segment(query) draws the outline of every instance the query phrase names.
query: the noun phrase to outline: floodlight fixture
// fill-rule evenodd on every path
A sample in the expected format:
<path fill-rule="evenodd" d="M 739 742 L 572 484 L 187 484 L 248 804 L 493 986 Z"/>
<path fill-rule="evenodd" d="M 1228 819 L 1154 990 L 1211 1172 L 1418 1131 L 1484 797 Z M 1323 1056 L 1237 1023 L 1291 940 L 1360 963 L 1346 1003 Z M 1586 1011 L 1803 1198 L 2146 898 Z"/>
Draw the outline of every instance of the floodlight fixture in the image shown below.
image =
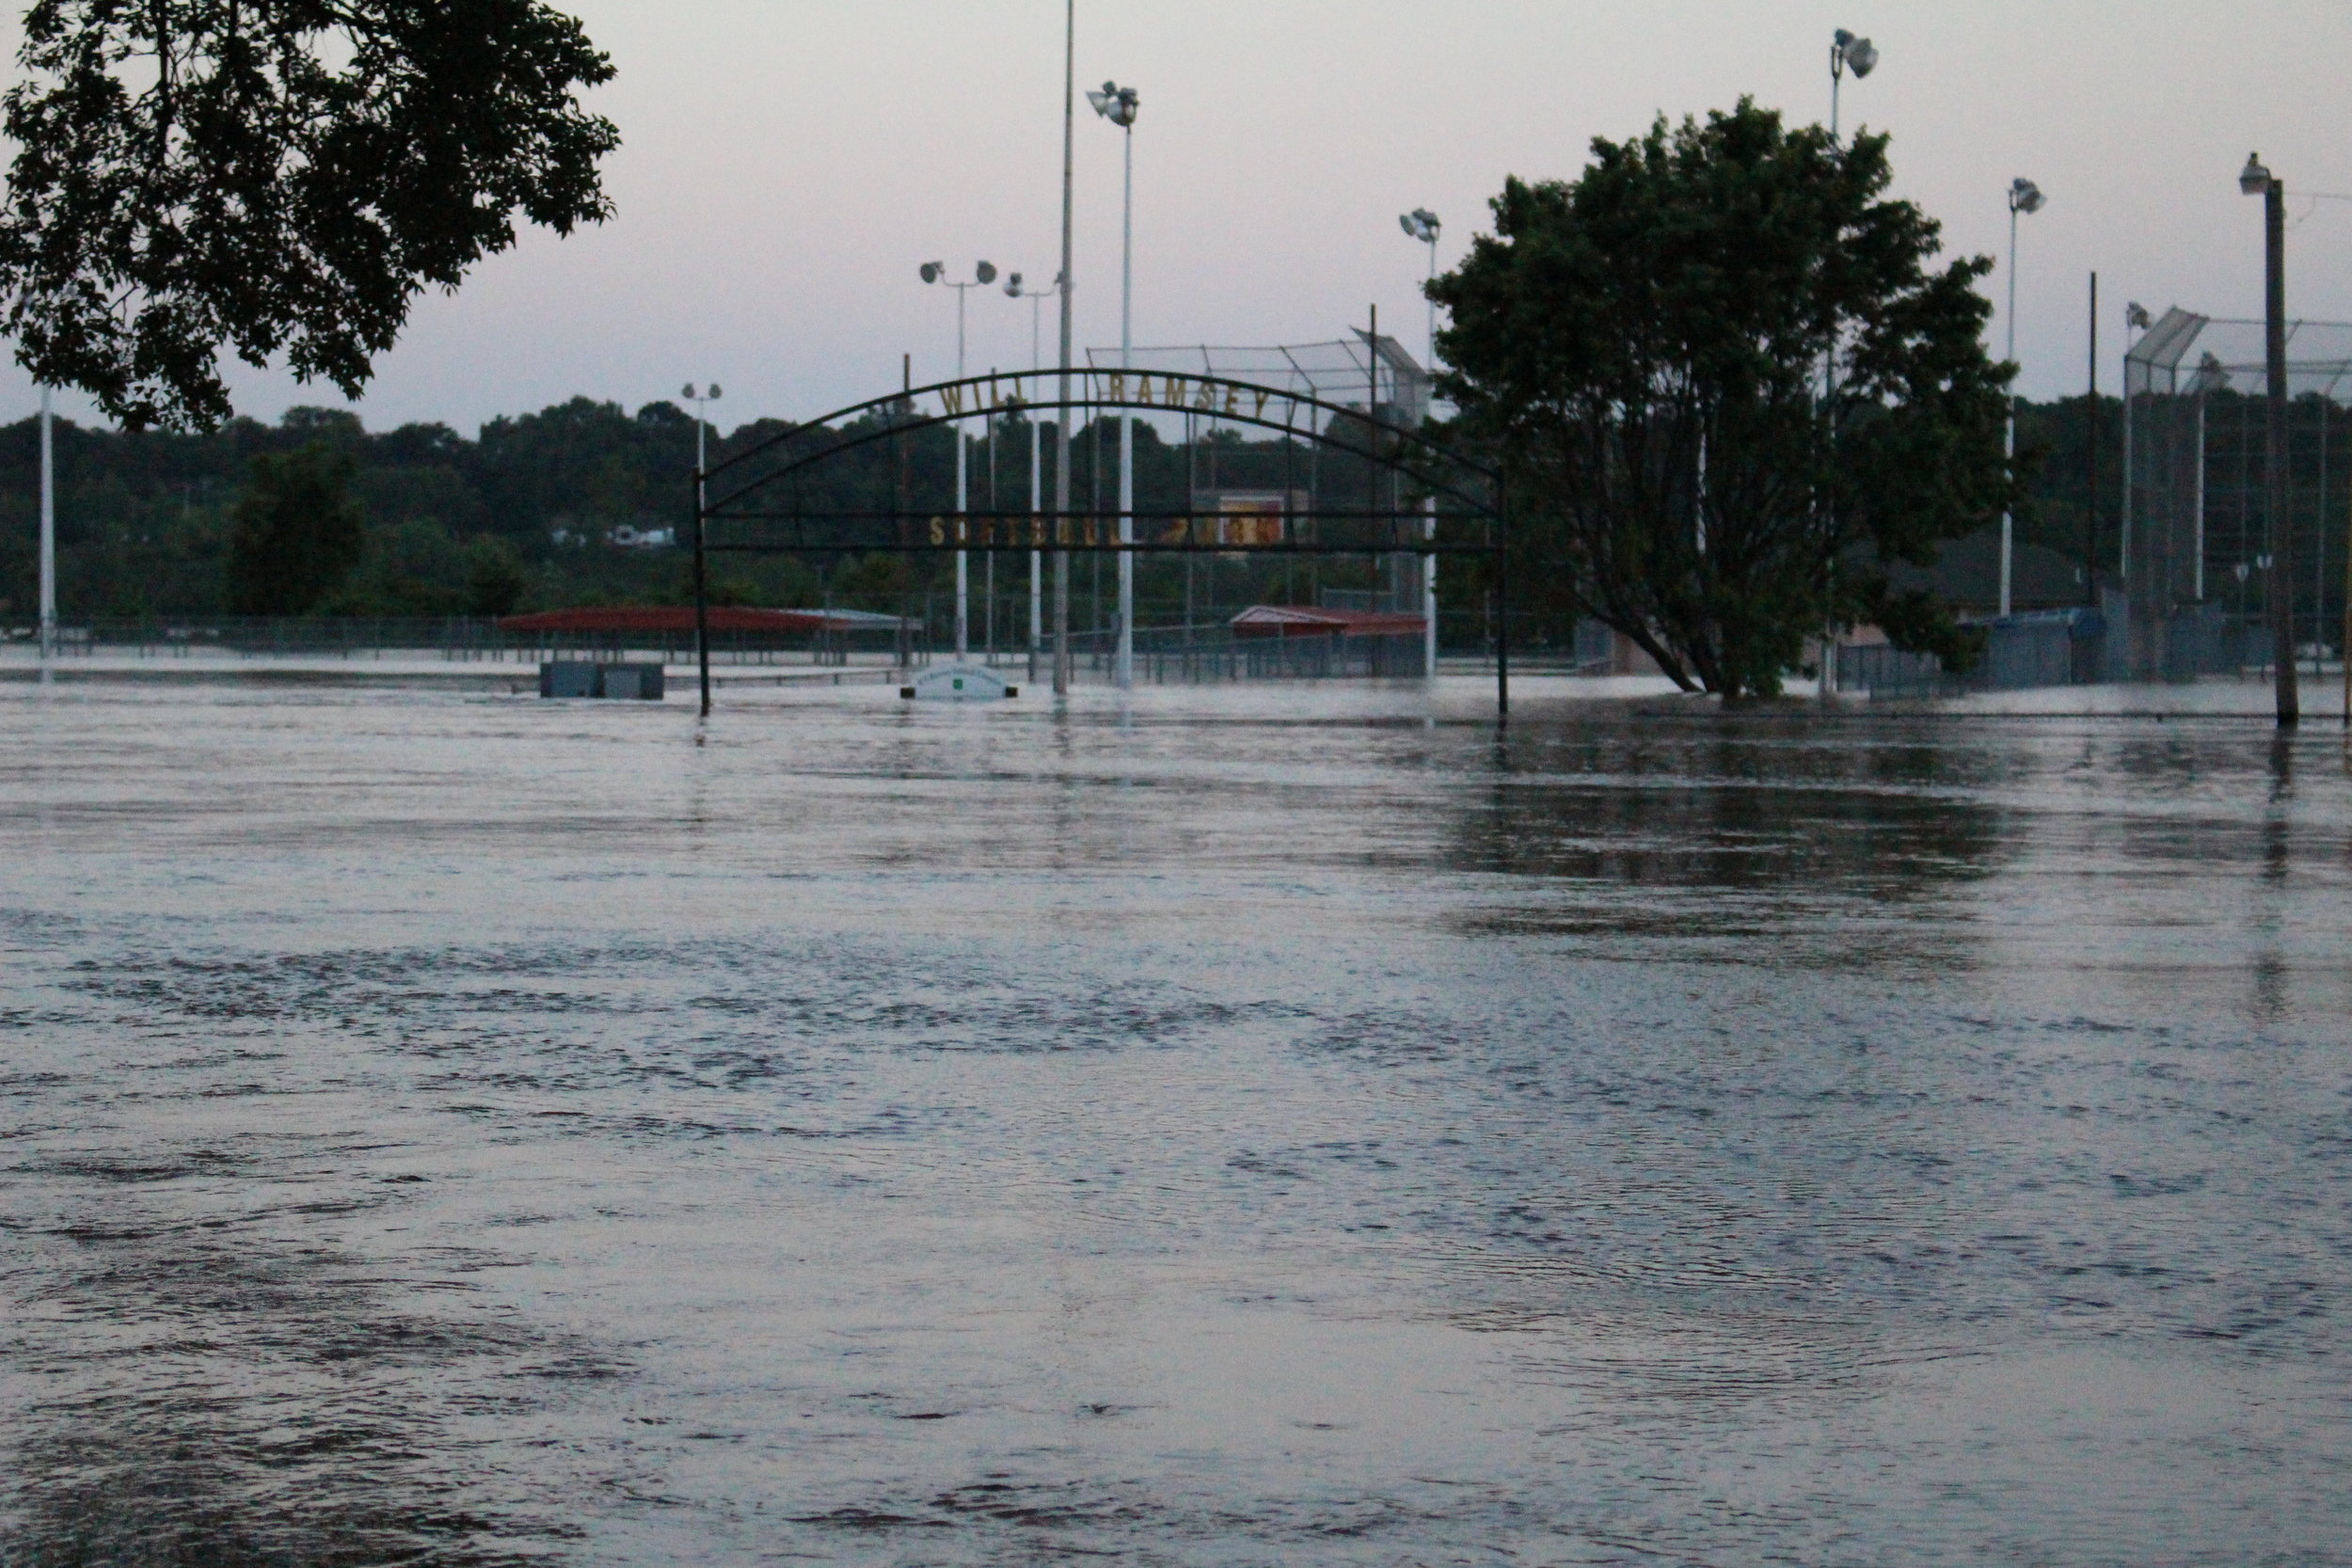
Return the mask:
<path fill-rule="evenodd" d="M 1850 69 L 1858 79 L 1867 77 L 1879 60 L 1879 53 L 1868 38 L 1856 36 L 1849 30 L 1841 28 L 1834 32 L 1833 70 Z"/>
<path fill-rule="evenodd" d="M 979 284 L 986 285 L 994 281 L 998 276 L 996 268 L 990 261 L 983 260 L 977 262 L 975 276 Z"/>
<path fill-rule="evenodd" d="M 1422 243 L 1434 244 L 1438 236 L 1440 222 L 1437 215 L 1425 208 L 1418 208 L 1399 217 L 1400 226 L 1407 236 Z"/>
<path fill-rule="evenodd" d="M 927 284 L 937 283 L 945 274 L 944 263 L 935 261 L 922 263 L 919 271 L 922 281 Z"/>
<path fill-rule="evenodd" d="M 2249 158 L 2239 177 L 2239 182 L 2242 193 L 2250 196 L 2269 193 L 2273 181 L 2271 173 L 2260 160 L 2258 154 L 2249 152 Z"/>
<path fill-rule="evenodd" d="M 2034 182 L 2020 176 L 2013 180 L 2008 196 L 2011 212 L 2029 214 L 2039 212 L 2046 203 L 2046 198 Z"/>
<path fill-rule="evenodd" d="M 1839 88 L 1843 74 L 1850 68 L 1858 80 L 1868 75 L 1878 61 L 1879 54 L 1868 39 L 1858 37 L 1846 29 L 1840 28 L 1834 31 L 1830 58 L 1832 95 L 1830 131 L 1833 141 L 1837 137 L 1839 122 Z"/>
<path fill-rule="evenodd" d="M 2152 325 L 2152 318 L 2145 307 L 2135 301 L 2127 304 L 2125 316 L 2126 327 L 2146 332 Z"/>
<path fill-rule="evenodd" d="M 1009 297 L 1018 298 L 1023 296 L 1023 274 L 1017 270 L 1007 274 L 1003 290 Z"/>
<path fill-rule="evenodd" d="M 1101 117 L 1124 129 L 1134 125 L 1139 107 L 1139 93 L 1132 87 L 1122 87 L 1111 81 L 1105 81 L 1101 90 L 1088 89 L 1087 96 L 1089 103 Z"/>

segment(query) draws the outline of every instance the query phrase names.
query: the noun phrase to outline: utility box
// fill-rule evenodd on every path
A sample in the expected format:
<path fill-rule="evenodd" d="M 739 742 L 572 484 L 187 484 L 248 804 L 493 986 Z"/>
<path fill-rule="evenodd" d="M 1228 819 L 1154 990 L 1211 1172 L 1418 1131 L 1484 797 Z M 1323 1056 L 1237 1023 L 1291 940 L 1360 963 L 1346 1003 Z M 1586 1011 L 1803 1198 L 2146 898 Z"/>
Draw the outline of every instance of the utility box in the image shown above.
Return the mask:
<path fill-rule="evenodd" d="M 545 698 L 599 698 L 660 701 L 665 695 L 664 668 L 659 664 L 599 663 L 582 660 L 543 661 L 540 666 L 540 697 Z"/>
<path fill-rule="evenodd" d="M 599 667 L 599 696 L 612 699 L 660 701 L 664 696 L 664 668 L 659 664 L 615 664 Z"/>

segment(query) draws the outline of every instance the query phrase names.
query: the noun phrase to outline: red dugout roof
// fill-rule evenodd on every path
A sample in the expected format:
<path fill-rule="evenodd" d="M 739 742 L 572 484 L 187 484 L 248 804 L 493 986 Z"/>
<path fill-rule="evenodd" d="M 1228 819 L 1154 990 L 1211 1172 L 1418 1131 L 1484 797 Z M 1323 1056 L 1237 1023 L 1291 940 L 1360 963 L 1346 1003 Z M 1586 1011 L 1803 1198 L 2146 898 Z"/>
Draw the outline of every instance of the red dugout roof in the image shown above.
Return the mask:
<path fill-rule="evenodd" d="M 1250 607 L 1233 617 L 1230 624 L 1237 636 L 1390 636 L 1421 635 L 1425 624 L 1422 616 L 1393 612 L 1340 610 L 1311 607 L 1262 605 Z"/>
<path fill-rule="evenodd" d="M 638 634 L 694 632 L 695 619 L 692 606 L 611 606 L 575 608 L 503 617 L 498 623 L 502 630 L 521 632 Z M 713 605 L 707 612 L 711 631 L 800 633 L 826 630 L 840 632 L 896 628 L 896 617 L 856 610 L 783 610 Z"/>

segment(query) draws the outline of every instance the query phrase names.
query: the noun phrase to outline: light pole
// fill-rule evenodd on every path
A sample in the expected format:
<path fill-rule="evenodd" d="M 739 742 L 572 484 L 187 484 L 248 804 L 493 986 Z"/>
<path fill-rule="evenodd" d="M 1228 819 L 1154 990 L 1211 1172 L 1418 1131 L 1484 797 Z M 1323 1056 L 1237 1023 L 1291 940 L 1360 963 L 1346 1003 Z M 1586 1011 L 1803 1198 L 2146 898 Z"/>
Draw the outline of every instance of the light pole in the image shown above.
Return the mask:
<path fill-rule="evenodd" d="M 696 468 L 698 476 L 706 467 L 706 434 L 705 406 L 707 402 L 721 400 L 723 391 L 716 383 L 707 383 L 699 391 L 693 384 L 690 383 L 682 388 L 682 397 L 694 404 L 697 439 L 696 455 Z M 701 499 L 698 478 L 698 503 Z"/>
<path fill-rule="evenodd" d="M 1422 558 L 1422 584 L 1424 677 L 1434 682 L 1438 673 L 1438 644 L 1436 588 L 1437 556 L 1429 553 Z M 1427 248 L 1427 277 L 1434 284 L 1440 220 L 1426 208 L 1417 208 L 1398 219 L 1406 235 L 1425 245 Z M 1434 323 L 1435 304 L 1424 290 L 1427 306 L 1426 371 L 1435 376 Z M 1437 505 L 1434 495 L 1423 499 L 1423 541 L 1434 541 Z"/>
<path fill-rule="evenodd" d="M 1128 371 L 1132 349 L 1133 127 L 1140 106 L 1137 89 L 1105 81 L 1101 90 L 1089 90 L 1087 97 L 1098 115 L 1122 130 L 1123 173 L 1120 370 Z M 1115 670 L 1116 684 L 1123 689 L 1133 686 L 1133 623 L 1134 559 L 1132 551 L 1121 549 L 1118 562 L 1118 639 Z M 1118 538 L 1122 546 L 1133 543 L 1134 481 L 1134 418 L 1123 413 L 1120 418 Z"/>
<path fill-rule="evenodd" d="M 2040 211 L 2047 199 L 2032 181 L 2020 177 L 2013 180 L 2007 196 L 2010 214 L 2010 262 L 2008 283 L 2007 342 L 2005 360 L 2015 363 L 2018 217 Z M 2012 613 L 2013 546 L 2013 519 L 2010 509 L 2005 506 L 2000 526 L 1999 615 L 2005 619 Z M 2009 397 L 2005 433 L 2005 460 L 2013 468 L 2015 446 L 2015 390 L 2012 384 Z"/>
<path fill-rule="evenodd" d="M 2283 184 L 2251 152 L 2239 179 L 2242 194 L 2264 197 L 2265 231 L 2265 352 L 2267 381 L 2265 448 L 2265 508 L 2269 546 L 2265 583 L 2273 638 L 2276 724 L 2280 729 L 2294 729 L 2300 720 L 2293 615 L 2292 526 L 2287 511 L 2286 433 L 2287 395 L 2283 239 Z"/>
<path fill-rule="evenodd" d="M 1842 74 L 1850 68 L 1858 80 L 1867 77 L 1878 63 L 1879 53 L 1867 38 L 1859 38 L 1847 29 L 1835 29 L 1830 55 L 1832 85 L 1832 113 L 1830 129 L 1834 141 L 1838 135 L 1839 116 L 1839 89 Z"/>
<path fill-rule="evenodd" d="M 40 485 L 39 555 L 39 650 L 43 680 L 48 679 L 48 667 L 56 653 L 55 492 L 52 389 L 45 384 L 40 388 Z"/>
<path fill-rule="evenodd" d="M 2152 325 L 2152 318 L 2144 307 L 2135 301 L 2127 303 L 2124 313 L 2125 341 L 2122 383 L 2122 452 L 2119 522 L 2119 576 L 2128 595 L 2132 593 L 2131 550 L 2133 521 L 2135 439 L 2132 352 L 2136 342 L 2135 333 L 2144 334 Z M 2147 597 L 2152 613 L 2161 613 L 2159 599 L 2168 585 L 2152 583 Z"/>
<path fill-rule="evenodd" d="M 1042 551 L 1034 547 L 1029 551 L 1027 679 L 1033 685 L 1038 677 L 1037 666 L 1042 641 Z M 1059 293 L 1063 286 L 1059 277 L 1045 291 L 1025 291 L 1021 272 L 1008 274 L 1004 288 L 1009 298 L 1028 297 L 1032 304 L 1032 372 L 1041 371 L 1041 329 L 1042 298 Z M 1041 514 L 1042 501 L 1041 421 L 1033 415 L 1030 419 L 1029 511 L 1033 519 Z"/>
<path fill-rule="evenodd" d="M 1850 68 L 1858 80 L 1867 76 L 1878 62 L 1879 53 L 1867 38 L 1857 37 L 1848 29 L 1835 29 L 1829 56 L 1832 89 L 1831 138 L 1834 145 L 1839 138 L 1840 87 L 1843 73 Z M 1822 383 L 1823 414 L 1831 438 L 1835 440 L 1836 423 L 1835 409 L 1836 331 L 1833 321 L 1830 344 L 1825 350 Z M 1824 699 L 1836 690 L 1837 679 L 1837 628 L 1833 622 L 1823 630 L 1820 687 Z"/>
<path fill-rule="evenodd" d="M 1418 208 L 1399 217 L 1400 226 L 1408 237 L 1426 245 L 1428 258 L 1427 274 L 1429 281 L 1434 282 L 1437 261 L 1437 247 L 1441 225 L 1438 216 L 1425 208 Z M 1433 374 L 1435 367 L 1434 332 L 1435 299 L 1428 299 L 1427 307 L 1426 363 Z"/>
<path fill-rule="evenodd" d="M 705 485 L 706 457 L 704 407 L 707 402 L 722 398 L 722 388 L 710 382 L 700 390 L 691 382 L 682 388 L 682 397 L 695 404 L 697 452 L 694 481 L 696 506 L 692 541 L 693 556 L 693 581 L 696 611 L 695 626 L 700 714 L 707 720 L 711 710 L 709 672 L 705 516 L 707 502 Z"/>
<path fill-rule="evenodd" d="M 1074 139 L 1074 0 L 1066 0 L 1064 130 L 1059 285 L 1058 401 L 1060 407 L 1056 457 L 1055 525 L 1057 532 L 1066 527 L 1070 498 L 1070 398 L 1073 320 L 1072 308 Z M 1069 551 L 1057 547 L 1055 560 L 1054 621 L 1055 658 L 1053 688 L 1056 696 L 1068 696 L 1072 667 L 1068 643 Z"/>
<path fill-rule="evenodd" d="M 965 377 L 965 295 L 972 289 L 993 283 L 998 275 L 993 265 L 983 259 L 976 263 L 974 280 L 957 283 L 946 278 L 944 262 L 923 262 L 918 272 L 925 284 L 944 284 L 957 292 L 957 346 L 956 379 L 961 382 Z M 955 623 L 956 657 L 961 662 L 968 653 L 968 550 L 960 547 L 956 552 Z M 957 536 L 960 545 L 964 541 L 968 513 L 966 441 L 961 425 L 952 426 L 955 444 Z"/>

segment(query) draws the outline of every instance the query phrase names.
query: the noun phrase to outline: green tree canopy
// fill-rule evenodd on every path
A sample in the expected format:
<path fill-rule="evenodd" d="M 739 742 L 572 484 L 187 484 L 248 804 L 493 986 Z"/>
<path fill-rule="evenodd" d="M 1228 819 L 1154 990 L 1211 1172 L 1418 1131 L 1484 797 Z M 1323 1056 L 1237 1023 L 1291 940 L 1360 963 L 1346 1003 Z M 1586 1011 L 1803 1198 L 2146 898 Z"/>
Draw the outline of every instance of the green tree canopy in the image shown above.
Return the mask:
<path fill-rule="evenodd" d="M 123 424 L 217 425 L 230 411 L 216 360 L 225 349 L 258 366 L 280 352 L 299 378 L 321 376 L 356 397 L 425 285 L 453 289 L 472 262 L 515 242 L 514 214 L 564 233 L 609 212 L 596 166 L 618 142 L 613 126 L 580 108 L 575 89 L 609 80 L 613 69 L 571 18 L 532 0 L 33 0 L 18 61 L 24 77 L 5 97 L 5 132 L 17 147 L 0 225 L 0 292 L 20 360 L 40 382 L 84 388 Z"/>
<path fill-rule="evenodd" d="M 344 582 L 364 553 L 366 540 L 361 508 L 349 491 L 356 465 L 351 455 L 315 443 L 290 452 L 254 458 L 249 485 L 235 506 L 229 563 L 231 608 L 237 614 L 294 615 L 310 611 Z"/>
<path fill-rule="evenodd" d="M 1973 287 L 1991 263 L 1965 258 L 1935 271 L 1939 227 L 1911 203 L 1887 199 L 1886 138 L 1863 135 L 1842 145 L 1819 127 L 1787 131 L 1778 115 L 1747 102 L 1672 128 L 1661 117 L 1639 141 L 1595 140 L 1593 164 L 1575 182 L 1509 182 L 1494 203 L 1497 230 L 1430 290 L 1452 318 L 1439 341 L 1463 434 L 1502 452 L 1511 481 L 1517 579 L 1558 609 L 1595 616 L 1632 638 L 1680 685 L 1738 696 L 1772 693 L 1823 628 L 1876 621 L 1899 643 L 1965 660 L 1968 645 L 1947 611 L 1920 594 L 1892 593 L 1880 563 L 1932 561 L 1939 546 L 1997 515 L 2011 488 L 2000 444 L 2008 366 L 1990 361 L 1980 343 L 1989 307 Z"/>

